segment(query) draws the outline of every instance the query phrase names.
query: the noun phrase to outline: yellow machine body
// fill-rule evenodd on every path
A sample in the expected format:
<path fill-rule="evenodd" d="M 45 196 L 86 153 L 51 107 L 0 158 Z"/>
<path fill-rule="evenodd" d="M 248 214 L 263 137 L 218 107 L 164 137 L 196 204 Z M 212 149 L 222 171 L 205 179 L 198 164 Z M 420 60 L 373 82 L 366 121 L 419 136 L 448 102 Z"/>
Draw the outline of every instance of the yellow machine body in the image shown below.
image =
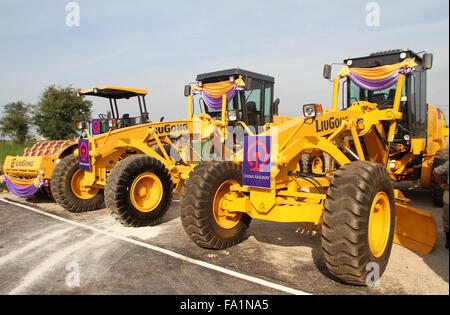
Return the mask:
<path fill-rule="evenodd" d="M 25 149 L 23 156 L 6 156 L 3 167 L 3 174 L 14 184 L 20 186 L 27 186 L 38 183 L 42 179 L 44 183 L 40 190 L 41 196 L 52 199 L 49 183 L 55 167 L 59 160 L 67 155 L 72 153 L 76 146 L 76 140 L 61 140 L 59 141 L 39 141 L 32 146 Z"/>
<path fill-rule="evenodd" d="M 4 173 L 8 178 L 14 182 L 18 183 L 22 180 L 39 178 L 46 179 L 50 179 L 54 168 L 56 164 L 56 158 L 49 156 L 31 156 L 27 157 L 19 156 L 6 156 L 3 167 L 4 169 Z"/>

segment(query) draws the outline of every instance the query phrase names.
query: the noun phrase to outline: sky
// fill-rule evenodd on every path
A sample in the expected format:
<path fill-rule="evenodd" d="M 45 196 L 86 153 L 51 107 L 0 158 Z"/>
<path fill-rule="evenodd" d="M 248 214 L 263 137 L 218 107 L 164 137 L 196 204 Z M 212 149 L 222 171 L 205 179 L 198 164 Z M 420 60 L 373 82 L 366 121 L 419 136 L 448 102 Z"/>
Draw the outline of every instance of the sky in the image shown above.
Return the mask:
<path fill-rule="evenodd" d="M 331 107 L 332 83 L 322 78 L 323 64 L 342 62 L 344 58 L 365 56 L 373 52 L 394 49 L 411 49 L 417 52 L 426 51 L 434 54 L 434 64 L 428 75 L 428 102 L 441 108 L 449 119 L 449 2 L 445 0 L 374 1 L 379 10 L 377 15 L 372 2 L 363 0 L 319 1 L 281 0 L 163 1 L 141 0 L 128 1 L 84 0 L 73 1 L 79 6 L 79 26 L 71 26 L 73 10 L 65 8 L 70 1 L 56 0 L 29 1 L 17 0 L 0 0 L 0 106 L 19 100 L 33 104 L 37 103 L 42 92 L 49 85 L 87 89 L 107 85 L 148 89 L 147 102 L 151 119 L 157 121 L 163 116 L 168 120 L 187 119 L 187 100 L 183 94 L 184 85 L 194 81 L 197 74 L 237 67 L 275 77 L 275 97 L 280 98 L 280 114 L 298 116 L 302 114 L 302 103 L 321 103 L 326 108 Z M 138 114 L 138 104 L 132 101 L 118 104 L 120 113 Z M 105 113 L 109 105 L 101 99 L 90 97 L 93 102 L 93 114 Z M 373 25 L 373 16 L 379 16 L 377 25 Z"/>

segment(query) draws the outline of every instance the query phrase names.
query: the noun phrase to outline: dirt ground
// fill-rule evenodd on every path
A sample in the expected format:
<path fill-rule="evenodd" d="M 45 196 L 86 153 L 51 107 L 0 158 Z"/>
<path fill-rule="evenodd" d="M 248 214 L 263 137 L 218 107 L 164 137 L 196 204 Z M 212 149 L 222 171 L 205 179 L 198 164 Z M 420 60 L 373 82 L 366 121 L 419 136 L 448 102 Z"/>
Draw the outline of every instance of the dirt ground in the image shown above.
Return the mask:
<path fill-rule="evenodd" d="M 442 228 L 441 208 L 433 207 L 429 191 L 416 188 L 410 184 L 397 185 L 412 202 L 412 206 L 430 211 L 436 220 L 438 228 L 438 237 L 436 245 L 432 253 L 428 255 L 421 255 L 394 244 L 388 266 L 378 285 L 370 287 L 357 287 L 336 282 L 327 272 L 321 255 L 320 240 L 320 231 L 314 235 L 302 234 L 297 223 L 277 223 L 258 220 L 253 220 L 248 231 L 246 241 L 226 250 L 214 251 L 199 248 L 188 238 L 181 225 L 179 214 L 179 201 L 175 200 L 160 226 L 128 229 L 112 218 L 106 209 L 80 214 L 69 213 L 55 203 L 37 199 L 24 200 L 7 193 L 0 193 L 0 197 L 28 204 L 50 214 L 78 223 L 97 228 L 119 236 L 135 240 L 223 268 L 307 293 L 318 294 L 434 294 L 445 295 L 449 294 L 449 251 L 444 248 L 445 240 Z M 142 294 L 203 294 L 202 289 L 183 271 L 186 266 L 182 261 L 177 267 L 183 275 L 185 291 L 179 291 L 179 283 L 171 285 L 166 276 L 154 274 L 155 262 L 146 274 L 146 268 L 119 270 L 112 274 L 102 270 L 100 279 L 97 265 L 111 265 L 111 255 L 118 255 L 118 251 L 130 250 L 128 244 L 109 239 L 108 246 L 96 244 L 102 248 L 101 253 L 95 251 L 95 264 L 87 263 L 91 258 L 93 249 L 79 247 L 73 254 L 89 268 L 89 277 L 84 278 L 84 290 L 72 292 L 51 283 L 46 286 L 48 291 L 42 291 L 41 281 L 34 270 L 34 265 L 40 266 L 42 258 L 37 258 L 21 248 L 28 245 L 27 241 L 23 240 L 16 244 L 8 239 L 19 239 L 37 232 L 41 238 L 45 233 L 38 232 L 39 224 L 26 224 L 32 220 L 44 220 L 41 224 L 47 228 L 60 223 L 52 219 L 47 219 L 23 209 L 9 209 L 5 203 L 3 214 L 0 213 L 0 278 L 10 278 L 9 288 L 20 287 L 30 274 L 35 276 L 24 292 L 28 294 L 55 292 L 96 294 L 111 293 L 127 294 L 136 290 Z M 212 289 L 212 294 L 281 294 L 285 293 L 273 289 L 265 290 L 240 283 L 229 288 L 218 285 Z M 9 269 L 14 261 L 2 266 L 1 259 L 16 251 L 20 251 L 22 259 L 30 264 L 24 271 L 24 278 L 11 278 Z M 145 277 L 151 274 L 156 282 L 164 282 L 168 287 L 160 292 L 141 286 L 138 278 L 133 282 L 130 277 L 126 283 L 121 279 L 131 272 L 134 276 L 136 272 Z M 218 274 L 196 266 L 195 272 L 201 275 L 208 274 L 209 284 L 221 281 Z M 61 255 L 62 248 L 55 244 L 46 249 L 46 255 Z M 126 254 L 113 259 L 114 264 L 123 265 L 124 260 L 131 259 Z M 114 290 L 106 289 L 106 283 L 117 282 Z M 140 259 L 150 259 L 151 250 L 147 250 Z M 165 258 L 160 258 L 162 269 L 166 263 Z M 69 233 L 81 233 L 80 227 Z M 42 281 L 49 281 L 47 277 L 42 276 Z"/>

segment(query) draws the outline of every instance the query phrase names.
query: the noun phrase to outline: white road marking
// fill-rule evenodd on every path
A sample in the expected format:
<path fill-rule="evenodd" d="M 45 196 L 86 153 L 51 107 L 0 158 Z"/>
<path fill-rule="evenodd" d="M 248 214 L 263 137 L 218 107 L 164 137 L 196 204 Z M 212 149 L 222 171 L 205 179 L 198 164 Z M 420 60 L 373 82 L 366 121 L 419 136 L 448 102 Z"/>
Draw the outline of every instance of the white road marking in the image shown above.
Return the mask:
<path fill-rule="evenodd" d="M 2 265 L 8 262 L 9 261 L 13 260 L 29 251 L 34 249 L 35 248 L 45 244 L 49 241 L 63 235 L 68 233 L 71 230 L 75 228 L 67 228 L 69 229 L 58 230 L 44 236 L 40 237 L 37 239 L 28 243 L 24 246 L 7 254 L 7 255 L 0 257 L 0 265 Z"/>
<path fill-rule="evenodd" d="M 99 233 L 139 246 L 164 254 L 192 264 L 196 265 L 241 279 L 267 287 L 283 292 L 295 295 L 310 295 L 309 293 L 299 290 L 291 288 L 258 278 L 234 271 L 202 261 L 185 256 L 172 251 L 129 238 L 111 233 L 111 232 L 103 230 L 78 222 L 74 221 L 52 214 L 36 209 L 35 208 L 11 201 L 1 197 L 0 201 L 15 205 L 58 220 Z"/>
<path fill-rule="evenodd" d="M 38 280 L 41 279 L 44 274 L 52 271 L 54 266 L 58 266 L 63 264 L 64 259 L 70 254 L 79 250 L 85 247 L 93 241 L 93 240 L 99 236 L 94 235 L 82 241 L 79 241 L 56 252 L 55 254 L 51 255 L 31 271 L 24 277 L 22 279 L 19 285 L 9 292 L 9 295 L 23 294 L 27 288 Z"/>

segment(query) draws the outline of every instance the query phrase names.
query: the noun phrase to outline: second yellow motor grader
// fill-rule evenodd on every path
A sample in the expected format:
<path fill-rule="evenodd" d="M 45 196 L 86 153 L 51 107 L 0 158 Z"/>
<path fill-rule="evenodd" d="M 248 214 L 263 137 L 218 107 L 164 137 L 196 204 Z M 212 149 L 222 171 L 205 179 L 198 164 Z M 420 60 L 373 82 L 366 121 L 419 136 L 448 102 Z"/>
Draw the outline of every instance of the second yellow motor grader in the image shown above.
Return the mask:
<path fill-rule="evenodd" d="M 222 71 L 201 74 L 197 76 L 196 83 L 185 87 L 185 94 L 188 98 L 188 119 L 173 121 L 152 122 L 118 129 L 111 129 L 106 133 L 78 141 L 78 147 L 73 154 L 63 159 L 56 167 L 52 176 L 52 189 L 59 204 L 69 211 L 78 212 L 92 210 L 98 208 L 104 198 L 107 208 L 123 225 L 136 227 L 158 224 L 169 207 L 174 189 L 180 192 L 193 167 L 202 160 L 232 156 L 241 145 L 236 134 L 239 130 L 247 134 L 252 134 L 267 123 L 281 121 L 285 118 L 276 115 L 278 102 L 273 100 L 274 78 L 241 69 L 230 69 Z M 200 112 L 194 114 L 195 100 L 199 101 Z"/>

